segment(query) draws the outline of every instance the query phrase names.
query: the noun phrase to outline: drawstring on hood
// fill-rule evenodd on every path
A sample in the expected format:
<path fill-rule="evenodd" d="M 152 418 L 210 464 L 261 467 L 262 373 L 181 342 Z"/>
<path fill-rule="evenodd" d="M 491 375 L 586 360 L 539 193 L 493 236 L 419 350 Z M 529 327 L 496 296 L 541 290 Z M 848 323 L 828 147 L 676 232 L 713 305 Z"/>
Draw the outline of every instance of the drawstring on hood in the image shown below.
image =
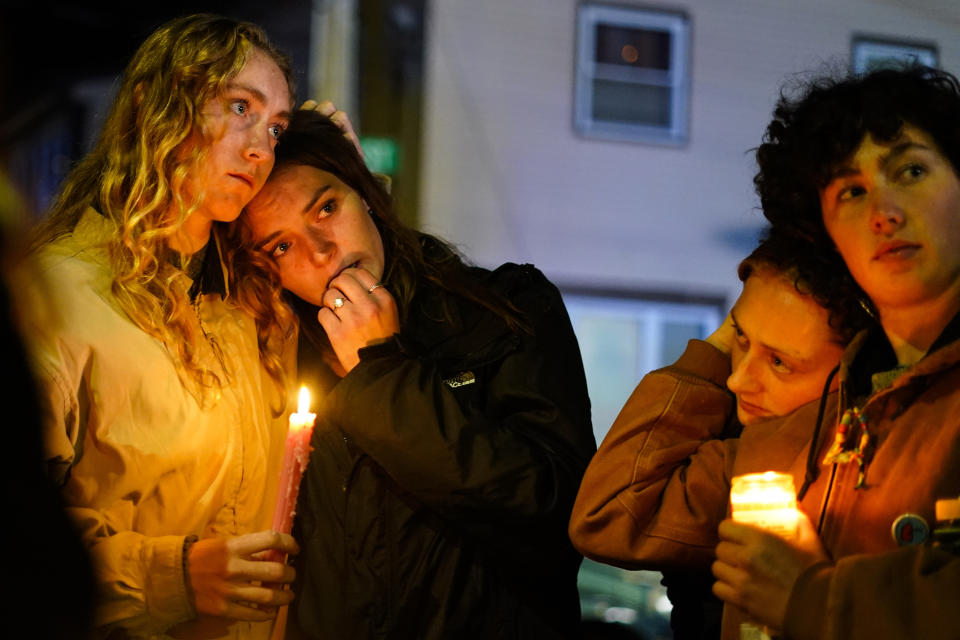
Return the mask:
<path fill-rule="evenodd" d="M 812 436 L 806 464 L 806 468 L 804 481 L 798 493 L 797 500 L 802 500 L 809 488 L 819 475 L 819 465 L 817 461 L 817 454 L 819 450 L 818 443 L 822 426 L 827 400 L 832 382 L 840 368 L 839 363 L 830 373 L 827 378 L 821 395 L 815 427 Z"/>

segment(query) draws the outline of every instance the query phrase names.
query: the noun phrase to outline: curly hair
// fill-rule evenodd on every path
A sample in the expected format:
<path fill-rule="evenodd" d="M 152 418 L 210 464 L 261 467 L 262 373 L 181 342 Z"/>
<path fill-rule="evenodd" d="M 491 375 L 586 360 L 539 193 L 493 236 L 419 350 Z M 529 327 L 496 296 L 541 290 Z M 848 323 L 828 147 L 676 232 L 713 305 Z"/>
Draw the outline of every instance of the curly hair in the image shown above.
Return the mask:
<path fill-rule="evenodd" d="M 529 331 L 515 307 L 494 292 L 476 286 L 470 279 L 464 278 L 464 260 L 450 245 L 436 237 L 419 232 L 405 225 L 398 216 L 382 181 L 370 172 L 358 152 L 335 123 L 315 111 L 301 110 L 295 112 L 276 149 L 275 174 L 289 166 L 306 165 L 331 173 L 360 195 L 369 206 L 374 222 L 383 242 L 385 257 L 385 272 L 382 279 L 396 299 L 402 327 L 409 315 L 411 304 L 421 282 L 426 281 L 478 303 L 496 313 L 515 331 Z M 280 281 L 276 265 L 271 258 L 255 248 L 251 232 L 242 215 L 232 226 L 229 264 L 237 297 L 243 308 L 254 315 L 264 346 L 268 341 L 266 335 L 276 332 L 285 314 L 278 291 Z M 302 320 L 311 320 L 301 324 L 303 334 L 322 349 L 329 344 L 315 320 L 318 308 L 287 292 L 282 298 Z"/>
<path fill-rule="evenodd" d="M 879 141 L 891 142 L 897 139 L 905 123 L 921 129 L 930 135 L 956 171 L 960 165 L 960 86 L 954 76 L 944 71 L 917 65 L 905 65 L 900 68 L 879 70 L 862 75 L 820 77 L 804 83 L 794 98 L 783 91 L 756 156 L 759 170 L 754 181 L 764 214 L 775 227 L 782 226 L 809 238 L 813 242 L 832 246 L 823 223 L 818 191 L 829 183 L 839 165 L 850 157 L 868 134 Z"/>
<path fill-rule="evenodd" d="M 286 78 L 292 97 L 294 90 L 289 60 L 272 46 L 259 26 L 205 13 L 176 18 L 158 28 L 142 44 L 125 69 L 118 92 L 95 147 L 68 175 L 47 217 L 37 228 L 33 243 L 35 249 L 73 230 L 86 208 L 92 207 L 117 226 L 106 246 L 113 272 L 112 292 L 123 311 L 145 332 L 163 342 L 177 361 L 183 381 L 198 384 L 200 389 L 222 386 L 221 377 L 201 364 L 198 349 L 201 337 L 192 324 L 186 274 L 169 264 L 167 242 L 200 203 L 184 201 L 182 188 L 191 168 L 202 161 L 206 150 L 184 146 L 194 135 L 208 140 L 201 116 L 204 103 L 222 94 L 228 82 L 240 72 L 254 49 L 272 58 Z M 278 380 L 280 368 L 267 365 L 271 376 Z"/>
<path fill-rule="evenodd" d="M 875 324 L 875 315 L 866 296 L 850 275 L 838 253 L 830 246 L 811 243 L 807 238 L 782 229 L 768 228 L 757 246 L 750 255 L 741 262 L 738 268 L 738 276 L 743 283 L 755 272 L 763 268 L 770 268 L 792 283 L 799 293 L 808 295 L 828 312 L 828 322 L 839 344 L 846 345 L 858 332 Z"/>

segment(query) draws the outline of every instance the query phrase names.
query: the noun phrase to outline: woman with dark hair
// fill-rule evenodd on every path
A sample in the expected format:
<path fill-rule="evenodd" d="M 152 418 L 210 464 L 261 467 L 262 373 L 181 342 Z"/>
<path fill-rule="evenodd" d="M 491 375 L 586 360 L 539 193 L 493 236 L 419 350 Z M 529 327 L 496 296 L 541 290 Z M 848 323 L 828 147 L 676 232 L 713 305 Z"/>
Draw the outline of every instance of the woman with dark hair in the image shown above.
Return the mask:
<path fill-rule="evenodd" d="M 706 556 L 695 562 L 677 556 L 670 564 L 655 567 L 644 562 L 646 538 L 641 535 L 651 517 L 671 518 L 641 490 L 647 480 L 637 460 L 656 460 L 676 444 L 669 432 L 688 434 L 684 447 L 697 446 L 696 427 L 714 425 L 703 432 L 702 441 L 736 438 L 743 427 L 763 428 L 763 421 L 787 414 L 818 399 L 831 370 L 836 367 L 846 342 L 872 320 L 855 301 L 857 290 L 844 287 L 831 254 L 815 251 L 806 240 L 785 234 L 769 233 L 738 268 L 743 290 L 723 325 L 704 341 L 691 340 L 684 354 L 675 364 L 647 375 L 637 386 L 588 467 L 571 518 L 570 535 L 576 547 L 589 558 L 627 568 L 661 568 L 672 607 L 671 622 L 675 639 L 720 637 L 722 602 L 711 594 L 713 579 Z M 685 468 L 685 459 L 678 457 L 673 466 L 654 464 L 658 474 Z"/>
<path fill-rule="evenodd" d="M 947 72 L 917 65 L 862 75 L 814 80 L 795 96 L 782 95 L 758 153 L 759 172 L 755 180 L 767 217 L 783 232 L 805 234 L 821 249 L 837 253 L 876 311 L 878 325 L 858 336 L 845 352 L 839 374 L 839 391 L 815 420 L 781 426 L 783 434 L 811 433 L 807 449 L 796 458 L 804 464 L 801 508 L 817 526 L 804 544 L 792 545 L 730 523 L 722 524 L 717 566 L 718 595 L 762 621 L 785 629 L 797 638 L 955 638 L 959 627 L 960 559 L 950 544 L 937 544 L 937 520 L 960 493 L 960 393 L 960 104 L 960 82 Z"/>
<path fill-rule="evenodd" d="M 867 136 L 888 143 L 897 141 L 905 124 L 925 131 L 952 166 L 960 168 L 960 126 L 956 118 L 960 105 L 960 87 L 956 78 L 948 72 L 923 66 L 909 66 L 901 69 L 882 69 L 863 76 L 818 76 L 790 92 L 785 90 L 775 109 L 763 142 L 757 150 L 758 171 L 754 181 L 765 215 L 775 227 L 806 235 L 823 249 L 834 247 L 822 221 L 821 192 Z"/>
<path fill-rule="evenodd" d="M 562 638 L 578 636 L 579 606 L 576 579 L 580 558 L 566 538 L 566 523 L 583 471 L 595 448 L 580 353 L 558 290 L 533 266 L 508 264 L 492 271 L 466 265 L 444 241 L 408 228 L 394 214 L 389 197 L 336 125 L 313 112 L 297 112 L 280 142 L 274 173 L 241 220 L 235 264 L 239 294 L 246 305 L 257 306 L 260 325 L 269 326 L 282 301 L 268 296 L 278 282 L 301 322 L 300 361 L 302 376 L 323 391 L 298 507 L 295 535 L 300 545 L 290 633 L 317 638 Z"/>
<path fill-rule="evenodd" d="M 677 400 L 676 407 L 701 410 L 657 434 L 656 455 L 637 456 L 631 504 L 643 520 L 635 524 L 636 539 L 631 556 L 640 567 L 713 561 L 714 593 L 725 602 L 723 638 L 737 638 L 745 618 L 794 639 L 956 638 L 959 625 L 960 562 L 949 524 L 938 532 L 937 519 L 953 520 L 960 488 L 960 168 L 960 84 L 946 72 L 914 67 L 811 82 L 797 97 L 782 96 L 758 153 L 757 189 L 775 232 L 804 238 L 820 253 L 837 256 L 868 299 L 879 321 L 853 338 L 818 402 L 802 406 L 787 416 L 744 429 L 738 440 L 702 440 L 724 426 L 701 409 L 719 405 L 720 392 L 703 384 Z M 725 519 L 732 476 L 770 470 L 790 473 L 798 489 L 798 538 L 789 541 L 757 528 Z"/>

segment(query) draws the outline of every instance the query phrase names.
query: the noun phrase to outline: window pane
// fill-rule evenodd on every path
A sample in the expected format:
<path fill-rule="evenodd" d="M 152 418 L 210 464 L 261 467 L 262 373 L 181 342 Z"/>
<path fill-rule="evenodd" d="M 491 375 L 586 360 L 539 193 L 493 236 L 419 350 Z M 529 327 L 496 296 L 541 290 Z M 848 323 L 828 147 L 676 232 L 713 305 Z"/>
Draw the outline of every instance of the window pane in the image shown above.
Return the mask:
<path fill-rule="evenodd" d="M 645 638 L 652 640 L 668 640 L 671 636 L 669 618 L 671 606 L 666 595 L 666 589 L 659 583 L 662 577 L 659 572 L 626 570 L 585 559 L 579 572 L 578 584 L 581 594 L 581 604 L 584 620 L 599 620 L 624 624 Z"/>
<path fill-rule="evenodd" d="M 638 339 L 644 322 L 640 319 L 595 316 L 578 318 L 575 322 L 575 330 L 578 338 L 587 379 L 588 391 L 591 401 L 592 421 L 598 444 L 606 434 L 636 383 L 637 359 L 642 350 Z"/>
<path fill-rule="evenodd" d="M 574 127 L 588 137 L 629 140 L 671 145 L 682 145 L 687 141 L 690 52 L 689 18 L 685 13 L 605 4 L 591 1 L 577 4 L 577 36 L 578 40 L 573 117 Z"/>
<path fill-rule="evenodd" d="M 668 71 L 671 64 L 670 53 L 671 35 L 668 31 L 648 29 L 630 28 L 598 23 L 596 31 L 596 62 L 625 65 Z"/>
<path fill-rule="evenodd" d="M 671 102 L 672 88 L 602 80 L 593 80 L 593 110 L 592 115 L 595 120 L 664 127 L 669 128 L 671 124 Z"/>
<path fill-rule="evenodd" d="M 704 328 L 702 324 L 686 322 L 668 322 L 664 323 L 662 330 L 662 362 L 669 363 L 676 361 L 685 349 L 687 342 L 691 339 L 704 339 Z"/>

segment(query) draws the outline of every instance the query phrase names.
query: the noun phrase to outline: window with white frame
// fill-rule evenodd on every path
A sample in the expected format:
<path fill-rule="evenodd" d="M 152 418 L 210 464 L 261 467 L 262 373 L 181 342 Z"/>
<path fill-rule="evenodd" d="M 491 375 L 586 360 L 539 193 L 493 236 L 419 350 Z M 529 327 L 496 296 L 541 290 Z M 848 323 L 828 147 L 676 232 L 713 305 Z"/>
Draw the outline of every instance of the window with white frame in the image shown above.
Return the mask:
<path fill-rule="evenodd" d="M 664 144 L 679 145 L 686 142 L 688 129 L 688 109 L 690 78 L 690 22 L 684 13 L 641 8 L 585 3 L 578 7 L 577 55 L 575 85 L 574 124 L 577 130 L 586 136 Z"/>
<path fill-rule="evenodd" d="M 913 42 L 862 35 L 855 35 L 852 41 L 851 65 L 854 73 L 861 74 L 884 68 L 899 68 L 906 64 L 920 64 L 931 67 L 938 67 L 938 53 L 937 46 L 932 43 Z"/>

